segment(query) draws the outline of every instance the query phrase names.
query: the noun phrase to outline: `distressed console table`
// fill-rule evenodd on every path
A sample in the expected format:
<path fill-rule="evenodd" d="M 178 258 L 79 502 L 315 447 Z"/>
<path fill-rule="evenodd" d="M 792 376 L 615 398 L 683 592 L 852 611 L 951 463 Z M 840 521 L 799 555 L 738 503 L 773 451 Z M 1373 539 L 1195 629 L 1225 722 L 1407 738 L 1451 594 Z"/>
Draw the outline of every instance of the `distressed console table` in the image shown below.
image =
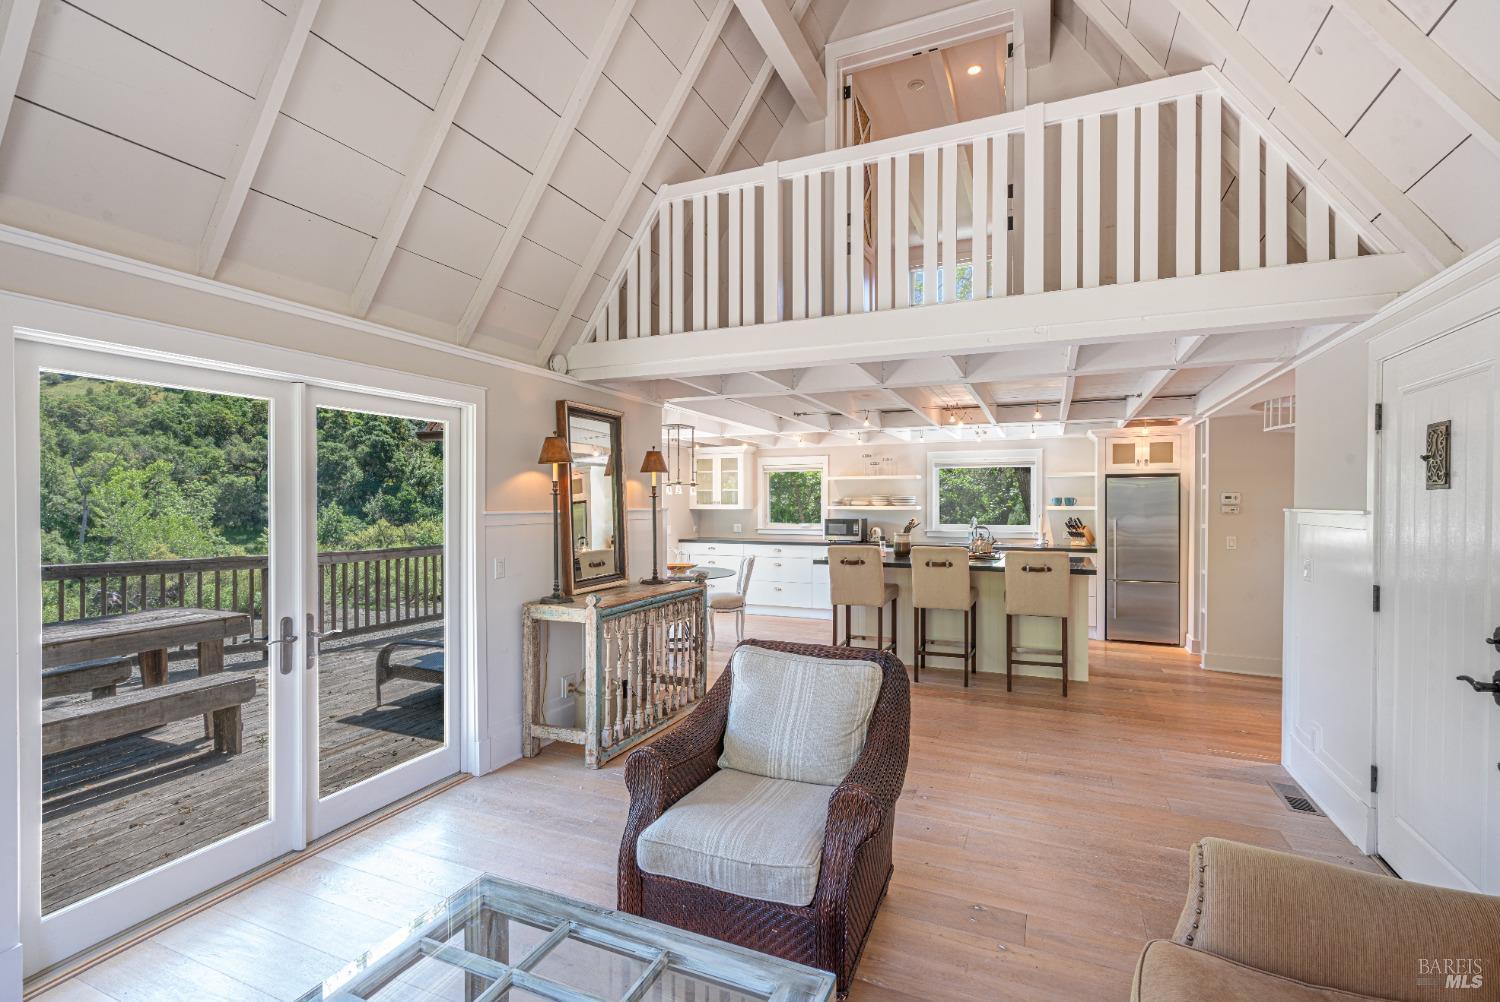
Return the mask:
<path fill-rule="evenodd" d="M 652 735 L 690 709 L 706 692 L 707 652 L 705 641 L 707 594 L 702 578 L 656 585 L 632 585 L 582 596 L 566 604 L 526 603 L 523 608 L 524 695 L 523 756 L 536 756 L 544 738 L 584 745 L 586 766 L 594 769 Z M 542 631 L 551 623 L 577 623 L 583 627 L 583 667 L 586 719 L 579 728 L 548 725 L 544 718 L 546 666 Z"/>

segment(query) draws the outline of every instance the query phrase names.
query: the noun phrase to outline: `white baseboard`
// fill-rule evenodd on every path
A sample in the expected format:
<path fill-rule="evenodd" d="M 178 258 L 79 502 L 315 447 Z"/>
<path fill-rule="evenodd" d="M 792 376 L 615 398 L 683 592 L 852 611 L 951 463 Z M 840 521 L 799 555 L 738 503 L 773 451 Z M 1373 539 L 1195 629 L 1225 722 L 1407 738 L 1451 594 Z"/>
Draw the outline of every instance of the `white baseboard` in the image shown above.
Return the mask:
<path fill-rule="evenodd" d="M 1274 677 L 1280 677 L 1282 673 L 1282 659 L 1275 657 L 1232 655 L 1213 652 L 1204 652 L 1202 663 L 1205 669 L 1219 672 Z"/>
<path fill-rule="evenodd" d="M 0 953 L 0 998 L 18 999 L 22 997 L 23 979 L 22 944 L 15 943 Z"/>
<path fill-rule="evenodd" d="M 1283 741 L 1283 766 L 1292 777 L 1327 815 L 1356 848 L 1365 853 L 1374 853 L 1375 809 L 1311 749 L 1293 735 Z"/>

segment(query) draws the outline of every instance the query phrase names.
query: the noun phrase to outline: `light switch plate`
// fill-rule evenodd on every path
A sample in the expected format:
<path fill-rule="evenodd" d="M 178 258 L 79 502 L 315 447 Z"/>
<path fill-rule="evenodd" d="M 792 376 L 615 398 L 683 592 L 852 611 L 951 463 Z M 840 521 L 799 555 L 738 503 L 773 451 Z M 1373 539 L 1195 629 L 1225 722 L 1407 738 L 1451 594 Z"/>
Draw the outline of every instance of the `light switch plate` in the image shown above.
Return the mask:
<path fill-rule="evenodd" d="M 1225 537 L 1226 550 L 1237 550 L 1237 536 L 1229 535 Z"/>
<path fill-rule="evenodd" d="M 737 534 L 742 533 L 742 523 L 733 523 L 733 532 Z"/>
<path fill-rule="evenodd" d="M 494 580 L 505 579 L 507 572 L 506 560 L 503 558 L 494 558 L 492 561 L 492 575 Z"/>

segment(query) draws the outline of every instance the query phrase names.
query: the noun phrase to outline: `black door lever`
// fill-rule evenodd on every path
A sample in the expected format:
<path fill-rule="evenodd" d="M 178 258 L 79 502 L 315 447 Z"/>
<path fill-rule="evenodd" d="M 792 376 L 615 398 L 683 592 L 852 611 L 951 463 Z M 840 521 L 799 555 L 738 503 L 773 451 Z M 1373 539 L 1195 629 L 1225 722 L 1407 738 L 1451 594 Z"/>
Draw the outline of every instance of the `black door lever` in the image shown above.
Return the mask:
<path fill-rule="evenodd" d="M 1500 653 L 1500 626 L 1496 626 L 1492 637 L 1485 638 L 1484 642 L 1495 647 L 1497 653 Z"/>
<path fill-rule="evenodd" d="M 1475 692 L 1493 694 L 1496 704 L 1500 706 L 1500 670 L 1496 670 L 1492 682 L 1480 682 L 1467 675 L 1456 676 L 1457 680 L 1464 682 L 1470 685 Z"/>

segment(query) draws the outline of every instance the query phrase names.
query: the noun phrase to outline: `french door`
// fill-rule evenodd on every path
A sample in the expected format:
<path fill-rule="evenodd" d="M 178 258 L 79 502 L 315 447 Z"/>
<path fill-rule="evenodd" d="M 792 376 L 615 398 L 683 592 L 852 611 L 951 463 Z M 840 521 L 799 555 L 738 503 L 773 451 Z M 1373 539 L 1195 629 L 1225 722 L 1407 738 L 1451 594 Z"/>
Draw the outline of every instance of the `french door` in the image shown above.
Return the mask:
<path fill-rule="evenodd" d="M 17 341 L 17 485 L 21 595 L 21 797 L 24 965 L 38 971 L 460 769 L 462 687 L 455 642 L 462 634 L 455 558 L 460 413 L 451 407 L 182 363 L 34 341 Z"/>
<path fill-rule="evenodd" d="M 1500 895 L 1500 694 L 1493 689 L 1500 680 L 1500 378 L 1500 317 L 1491 316 L 1384 361 L 1381 371 L 1385 429 L 1381 435 L 1381 610 L 1378 615 L 1381 683 L 1378 689 L 1378 850 L 1405 879 Z"/>

